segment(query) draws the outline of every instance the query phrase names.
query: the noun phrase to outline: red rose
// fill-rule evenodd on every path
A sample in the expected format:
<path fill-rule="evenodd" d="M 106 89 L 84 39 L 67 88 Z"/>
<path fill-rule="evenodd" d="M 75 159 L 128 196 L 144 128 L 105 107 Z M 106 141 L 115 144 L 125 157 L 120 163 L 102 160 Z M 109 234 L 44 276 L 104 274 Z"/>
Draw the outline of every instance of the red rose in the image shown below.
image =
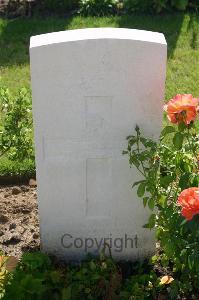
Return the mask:
<path fill-rule="evenodd" d="M 178 203 L 182 208 L 181 213 L 187 220 L 191 220 L 195 215 L 199 214 L 199 188 L 195 187 L 191 187 L 193 188 L 184 189 L 186 190 L 182 191 L 178 198 Z"/>
<path fill-rule="evenodd" d="M 199 103 L 199 99 L 195 98 L 190 94 L 177 94 L 174 98 L 169 101 L 164 107 L 165 112 L 166 111 L 169 121 L 173 123 L 178 123 L 183 122 L 187 125 L 189 125 L 191 121 L 195 120 L 197 116 L 198 107 Z"/>

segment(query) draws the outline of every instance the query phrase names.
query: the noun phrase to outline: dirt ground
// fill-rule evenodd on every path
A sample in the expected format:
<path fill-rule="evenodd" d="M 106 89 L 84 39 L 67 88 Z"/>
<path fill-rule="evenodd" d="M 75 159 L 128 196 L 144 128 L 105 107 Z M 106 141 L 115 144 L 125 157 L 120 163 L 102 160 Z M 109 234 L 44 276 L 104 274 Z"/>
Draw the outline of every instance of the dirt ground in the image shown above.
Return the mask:
<path fill-rule="evenodd" d="M 36 189 L 37 188 L 23 185 L 19 186 L 0 187 L 0 249 L 6 254 L 13 255 L 19 258 L 24 251 L 32 251 L 39 250 L 40 241 L 39 234 L 38 208 L 37 203 L 37 194 Z"/>

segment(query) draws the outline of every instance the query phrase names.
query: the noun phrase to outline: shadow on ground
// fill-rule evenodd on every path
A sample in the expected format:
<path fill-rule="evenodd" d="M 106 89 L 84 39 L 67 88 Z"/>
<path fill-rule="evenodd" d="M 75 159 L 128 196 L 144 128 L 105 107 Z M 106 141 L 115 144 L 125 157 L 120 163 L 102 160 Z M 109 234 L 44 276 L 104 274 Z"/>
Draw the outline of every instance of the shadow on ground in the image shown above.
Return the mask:
<path fill-rule="evenodd" d="M 71 19 L 53 18 L 32 18 L 30 19 L 22 18 L 11 20 L 3 20 L 3 25 L 1 26 L 0 37 L 0 47 L 1 51 L 0 56 L 0 66 L 22 65 L 23 64 L 29 63 L 29 44 L 31 36 L 49 32 L 65 30 L 69 26 Z"/>
<path fill-rule="evenodd" d="M 64 30 L 70 28 L 70 24 L 73 22 L 73 18 L 43 17 L 35 17 L 30 19 L 22 18 L 11 20 L 3 20 L 0 29 L 0 46 L 1 50 L 0 57 L 0 66 L 20 65 L 29 62 L 29 41 L 31 36 L 48 32 Z M 172 55 L 176 45 L 183 21 L 184 15 L 182 14 L 178 14 L 176 15 L 154 16 L 149 15 L 133 16 L 126 16 L 110 17 L 113 21 L 113 26 L 111 23 L 109 18 L 104 18 L 103 26 L 110 26 L 134 28 L 162 32 L 165 34 L 169 47 L 169 55 Z M 88 22 L 84 20 L 84 22 L 76 22 L 79 28 L 86 27 L 90 27 L 90 23 L 92 22 L 92 18 L 88 18 Z M 190 28 L 192 28 L 197 20 L 196 17 L 190 20 Z M 197 32 L 194 30 L 192 44 L 194 48 Z M 96 18 L 94 18 L 95 22 L 96 24 Z"/>
<path fill-rule="evenodd" d="M 0 46 L 1 50 L 0 57 L 0 65 L 2 66 L 21 65 L 29 62 L 29 41 L 31 36 L 44 33 L 63 30 L 70 29 L 73 22 L 73 18 L 49 17 L 43 18 L 39 17 L 35 17 L 30 19 L 22 18 L 11 20 L 1 20 L 0 27 Z M 172 56 L 178 40 L 185 15 L 180 13 L 173 15 L 166 15 L 160 16 L 144 15 L 120 16 L 105 18 L 103 22 L 100 21 L 99 26 L 116 27 L 132 28 L 155 31 L 164 33 L 168 43 L 168 57 Z M 192 30 L 192 38 L 191 45 L 193 48 L 197 47 L 198 32 L 195 23 L 198 22 L 198 18 L 194 15 L 190 14 L 190 20 L 188 30 Z M 81 28 L 98 26 L 98 22 L 97 18 L 88 18 L 84 19 L 79 17 L 79 22 L 76 21 L 72 28 Z"/>
<path fill-rule="evenodd" d="M 146 30 L 160 32 L 164 34 L 168 45 L 168 58 L 172 58 L 174 52 L 176 48 L 179 37 L 186 17 L 190 17 L 189 18 L 187 29 L 187 34 L 189 30 L 192 35 L 191 47 L 195 49 L 197 41 L 199 35 L 197 25 L 199 22 L 199 17 L 195 14 L 191 14 L 175 13 L 177 14 L 159 15 L 157 16 L 145 15 L 138 17 L 131 16 L 127 16 L 121 17 L 118 23 L 120 27 L 126 27 Z"/>
<path fill-rule="evenodd" d="M 191 33 L 191 39 L 190 44 L 192 49 L 195 50 L 199 49 L 199 32 L 198 28 L 199 22 L 199 15 L 194 14 L 194 15 L 191 16 L 188 26 L 188 29 Z"/>

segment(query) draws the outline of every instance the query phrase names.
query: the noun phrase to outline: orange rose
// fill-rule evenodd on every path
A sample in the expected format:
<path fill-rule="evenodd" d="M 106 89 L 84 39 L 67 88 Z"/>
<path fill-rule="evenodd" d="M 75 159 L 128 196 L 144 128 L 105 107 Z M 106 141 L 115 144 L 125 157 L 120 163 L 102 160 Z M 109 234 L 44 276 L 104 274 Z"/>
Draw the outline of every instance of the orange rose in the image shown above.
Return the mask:
<path fill-rule="evenodd" d="M 170 122 L 174 123 L 178 123 L 183 122 L 187 125 L 189 125 L 191 121 L 195 120 L 197 116 L 198 107 L 199 103 L 199 99 L 197 98 L 192 98 L 194 97 L 190 94 L 177 94 L 174 98 L 169 101 L 164 107 L 164 109 L 167 113 L 167 116 Z"/>
<path fill-rule="evenodd" d="M 187 220 L 191 220 L 195 214 L 196 215 L 199 214 L 199 188 L 195 187 L 191 187 L 193 188 L 184 189 L 186 190 L 182 191 L 178 198 L 178 203 L 182 208 L 181 213 Z"/>

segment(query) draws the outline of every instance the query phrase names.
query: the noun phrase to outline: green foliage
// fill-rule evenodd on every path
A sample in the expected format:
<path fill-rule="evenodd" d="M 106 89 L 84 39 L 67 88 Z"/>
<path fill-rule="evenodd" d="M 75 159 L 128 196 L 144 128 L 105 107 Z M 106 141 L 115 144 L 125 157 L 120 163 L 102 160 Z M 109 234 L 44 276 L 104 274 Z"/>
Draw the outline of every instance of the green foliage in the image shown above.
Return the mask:
<path fill-rule="evenodd" d="M 8 271 L 6 267 L 6 257 L 4 255 L 0 255 L 0 299 L 2 299 L 4 295 L 5 291 L 5 286 L 7 283 L 8 278 L 9 274 L 8 276 Z"/>
<path fill-rule="evenodd" d="M 163 11 L 174 11 L 176 10 L 180 11 L 184 11 L 190 8 L 194 9 L 198 9 L 199 5 L 197 1 L 183 0 L 120 0 L 122 1 L 116 0 L 80 0 L 80 10 L 81 14 L 88 16 L 88 15 L 95 16 L 101 16 L 115 13 L 119 11 L 122 12 L 122 10 L 129 13 L 139 12 L 143 13 L 147 12 L 148 13 L 159 13 Z"/>
<path fill-rule="evenodd" d="M 64 14 L 75 8 L 77 8 L 78 4 L 78 0 L 42 0 L 37 2 L 37 6 L 44 11 L 46 11 L 46 10 L 53 13 L 59 13 Z"/>
<path fill-rule="evenodd" d="M 4 291 L 1 299 L 6 300 L 41 300 L 45 299 L 54 300 L 100 300 L 104 299 L 111 300 L 142 300 L 149 299 L 147 300 L 157 299 L 159 293 L 165 291 L 165 287 L 160 285 L 160 279 L 152 269 L 144 263 L 131 263 L 132 273 L 125 280 L 122 265 L 115 263 L 112 259 L 107 257 L 102 254 L 97 258 L 90 257 L 79 265 L 63 265 L 61 268 L 54 265 L 47 255 L 39 253 L 30 253 L 24 254 L 16 267 L 16 258 L 9 269 L 7 280 L 3 282 L 3 287 Z"/>
<path fill-rule="evenodd" d="M 123 3 L 124 3 L 124 7 L 127 11 L 129 13 L 138 12 L 136 11 L 143 12 L 147 12 L 145 11 L 151 12 L 153 8 L 150 1 L 146 0 L 124 0 Z"/>
<path fill-rule="evenodd" d="M 171 0 L 171 6 L 172 6 L 177 9 L 180 10 L 186 10 L 187 6 L 188 8 L 189 0 Z"/>
<path fill-rule="evenodd" d="M 180 123 L 178 127 L 166 126 L 163 130 L 161 135 L 160 142 L 155 142 L 148 138 L 143 137 L 138 126 L 135 127 L 136 134 L 128 137 L 128 146 L 124 153 L 128 155 L 130 166 L 134 165 L 141 174 L 143 179 L 133 184 L 137 187 L 137 195 L 143 199 L 143 204 L 153 211 L 148 223 L 143 226 L 150 229 L 156 226 L 157 237 L 161 244 L 163 252 L 161 259 L 161 263 L 166 267 L 172 262 L 173 272 L 177 274 L 178 280 L 171 284 L 171 293 L 184 293 L 188 294 L 197 289 L 199 285 L 199 232 L 198 228 L 199 224 L 199 216 L 197 216 L 191 221 L 185 222 L 183 217 L 181 216 L 179 207 L 177 204 L 177 199 L 180 192 L 189 187 L 198 187 L 199 183 L 198 155 L 199 145 L 198 129 L 195 123 L 188 126 Z M 165 138 L 170 135 L 173 142 L 169 147 L 165 142 Z"/>
<path fill-rule="evenodd" d="M 199 4 L 198 4 L 197 0 L 193 1 L 189 0 L 124 0 L 124 7 L 127 11 L 131 13 L 134 12 L 154 12 L 159 13 L 163 11 L 170 11 L 175 10 L 184 11 L 189 8 L 195 9 L 199 8 Z"/>
<path fill-rule="evenodd" d="M 10 177 L 13 176 L 25 176 L 28 178 L 29 178 L 35 174 L 35 161 L 30 159 L 28 160 L 26 159 L 22 161 L 15 161 L 7 159 L 9 158 L 4 157 L 2 158 L 0 158 L 0 176 Z"/>
<path fill-rule="evenodd" d="M 106 296 L 113 300 L 120 288 L 121 282 L 121 275 L 119 270 L 115 263 L 109 258 L 102 256 L 98 259 L 90 259 L 84 262 L 79 266 L 70 266 L 56 270 L 47 255 L 40 253 L 28 253 L 23 255 L 22 259 L 13 273 L 11 278 L 5 287 L 5 293 L 4 300 L 9 300 L 13 299 L 20 300 L 38 300 L 42 299 L 65 300 L 87 299 L 91 300 L 100 299 L 105 299 Z"/>
<path fill-rule="evenodd" d="M 80 7 L 81 13 L 85 15 L 95 16 L 111 14 L 119 12 L 125 12 L 132 13 L 136 12 L 159 13 L 163 11 L 184 11 L 189 9 L 196 10 L 199 8 L 198 0 L 36 0 L 32 6 L 32 12 L 38 12 L 54 14 L 59 14 L 63 15 L 75 11 Z M 18 16 L 27 14 L 28 9 L 27 0 L 10 0 L 8 5 L 4 13 Z"/>
<path fill-rule="evenodd" d="M 110 14 L 112 14 L 117 11 L 116 10 L 118 1 L 116 0 L 80 0 L 80 6 L 79 13 L 85 16 L 89 16 L 87 15 L 94 16 L 102 16 Z"/>
<path fill-rule="evenodd" d="M 16 268 L 16 259 L 11 258 L 11 263 L 4 268 L 5 256 L 2 256 L 2 267 L 5 269 L 0 269 L 0 282 L 0 299 L 5 300 L 40 300 L 44 299 L 55 300 L 74 300 L 78 299 L 87 300 L 99 300 L 103 299 L 112 300 L 143 300 L 147 299 L 149 300 L 161 298 L 161 294 L 167 295 L 167 299 L 179 299 L 179 295 L 185 295 L 185 292 L 189 292 L 188 297 L 193 291 L 193 281 L 187 281 L 187 274 L 183 274 L 180 279 L 176 278 L 168 285 L 163 284 L 161 278 L 151 267 L 159 261 L 167 268 L 169 261 L 168 257 L 165 253 L 162 257 L 156 256 L 153 257 L 150 265 L 145 262 L 133 263 L 128 263 L 132 269 L 127 278 L 124 277 L 125 275 L 123 263 L 117 264 L 112 259 L 102 254 L 97 258 L 90 257 L 78 265 L 62 265 L 62 267 L 53 264 L 49 257 L 41 252 L 36 253 L 24 253 Z M 190 256 L 188 260 L 191 268 L 194 268 L 195 260 L 198 257 Z M 197 288 L 197 275 L 194 282 Z M 184 273 L 188 272 L 185 265 Z M 186 250 L 180 255 L 186 255 Z"/>
<path fill-rule="evenodd" d="M 8 300 L 13 299 L 20 300 L 55 299 L 62 299 L 61 297 L 59 298 L 63 285 L 62 274 L 57 271 L 55 271 L 49 258 L 45 254 L 39 253 L 34 254 L 28 253 L 24 254 L 16 269 L 12 274 L 12 278 L 9 282 L 5 287 L 5 295 L 3 299 Z"/>
<path fill-rule="evenodd" d="M 158 292 L 162 291 L 161 290 L 160 281 L 155 272 L 152 271 L 147 274 L 143 272 L 143 273 L 132 276 L 126 280 L 125 284 L 124 285 L 121 290 L 119 299 L 122 300 L 128 300 L 130 299 L 135 300 L 156 299 L 157 299 Z"/>
<path fill-rule="evenodd" d="M 111 258 L 106 258 L 102 254 L 99 259 L 91 259 L 87 261 L 82 263 L 81 267 L 71 268 L 67 278 L 68 278 L 68 284 L 67 289 L 70 294 L 71 299 L 80 299 L 84 300 L 89 299 L 93 300 L 98 299 L 105 299 L 109 297 L 108 299 L 114 299 L 119 291 L 121 283 L 121 276 L 120 271 L 116 265 Z"/>
<path fill-rule="evenodd" d="M 9 282 L 11 279 L 11 273 L 15 268 L 18 262 L 18 260 L 14 257 L 10 256 L 6 256 L 0 253 L 0 299 L 2 299 L 4 297 L 5 293 L 5 286 L 10 283 Z"/>
<path fill-rule="evenodd" d="M 11 160 L 16 160 L 21 161 L 25 160 L 34 160 L 33 141 L 32 116 L 31 99 L 30 93 L 24 88 L 18 91 L 17 96 L 12 96 L 8 89 L 3 89 L 3 87 L 0 91 L 1 114 L 0 125 L 0 157 L 6 155 Z"/>

